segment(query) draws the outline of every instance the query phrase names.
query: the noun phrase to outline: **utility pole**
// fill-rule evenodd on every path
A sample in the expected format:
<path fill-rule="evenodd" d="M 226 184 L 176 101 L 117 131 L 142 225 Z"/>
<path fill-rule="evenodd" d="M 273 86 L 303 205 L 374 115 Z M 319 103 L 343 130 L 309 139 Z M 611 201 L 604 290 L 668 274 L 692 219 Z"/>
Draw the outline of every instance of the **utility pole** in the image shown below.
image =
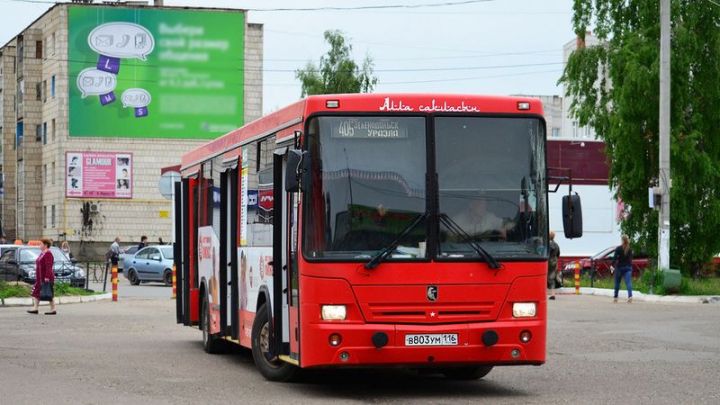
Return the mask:
<path fill-rule="evenodd" d="M 659 241 L 658 258 L 658 269 L 667 270 L 670 266 L 670 189 L 671 185 L 670 166 L 670 139 L 671 119 L 670 97 L 671 67 L 670 63 L 671 55 L 671 17 L 670 0 L 660 0 L 660 71 L 659 142 L 659 183 L 661 200 L 659 216 L 658 237 Z"/>

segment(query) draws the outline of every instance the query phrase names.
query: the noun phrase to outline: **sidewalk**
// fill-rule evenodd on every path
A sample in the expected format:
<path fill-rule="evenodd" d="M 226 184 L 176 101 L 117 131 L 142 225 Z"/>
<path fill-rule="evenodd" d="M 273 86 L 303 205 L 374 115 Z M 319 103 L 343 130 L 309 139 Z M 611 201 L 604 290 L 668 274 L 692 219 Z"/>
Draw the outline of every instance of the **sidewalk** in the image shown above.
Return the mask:
<path fill-rule="evenodd" d="M 720 296 L 680 296 L 670 295 L 666 296 L 646 294 L 637 291 L 633 291 L 633 301 L 664 303 L 683 303 L 720 304 Z M 607 289 L 584 287 L 580 287 L 580 295 L 592 295 L 609 297 L 613 297 L 613 290 Z M 555 290 L 558 294 L 567 295 L 575 295 L 575 288 L 569 287 L 566 287 Z M 620 289 L 619 298 L 623 299 L 627 299 L 627 290 Z"/>
<path fill-rule="evenodd" d="M 83 303 L 109 299 L 113 298 L 111 293 L 85 296 L 61 296 L 54 299 L 55 303 L 59 305 L 77 303 Z M 28 297 L 23 297 L 21 298 L 10 298 L 0 299 L 0 307 L 21 306 L 33 306 L 32 298 Z M 40 305 L 43 306 L 49 305 L 49 302 L 41 302 Z"/>

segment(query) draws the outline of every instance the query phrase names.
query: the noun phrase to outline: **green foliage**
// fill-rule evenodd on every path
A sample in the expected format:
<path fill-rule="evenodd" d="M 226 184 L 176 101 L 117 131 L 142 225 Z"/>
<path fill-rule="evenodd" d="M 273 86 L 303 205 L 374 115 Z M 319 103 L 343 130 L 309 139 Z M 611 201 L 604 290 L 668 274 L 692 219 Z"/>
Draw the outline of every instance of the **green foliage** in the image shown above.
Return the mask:
<path fill-rule="evenodd" d="M 82 288 L 74 287 L 67 283 L 54 283 L 54 290 L 55 296 L 83 296 L 92 295 L 96 294 L 92 291 L 89 291 Z"/>
<path fill-rule="evenodd" d="M 566 84 L 567 94 L 575 99 L 570 109 L 582 125 L 590 125 L 605 143 L 610 169 L 610 184 L 615 187 L 631 214 L 622 224 L 623 232 L 631 235 L 652 257 L 657 254 L 657 212 L 647 207 L 648 190 L 657 180 L 658 171 L 659 91 L 659 6 L 657 0 L 574 0 L 574 29 L 582 39 L 590 29 L 602 45 L 579 49 L 571 55 L 560 82 Z M 717 236 L 720 223 L 720 82 L 720 7 L 705 1 L 686 1 L 672 0 L 671 111 L 671 267 L 680 268 L 685 275 L 696 274 L 720 249 L 720 240 Z"/>
<path fill-rule="evenodd" d="M 669 295 L 696 296 L 694 295 L 707 296 L 720 295 L 720 277 L 712 277 L 696 279 L 689 277 L 683 277 L 680 284 L 679 290 L 671 293 L 666 291 L 663 286 L 663 273 L 652 270 L 647 270 L 638 278 L 632 280 L 633 290 L 647 294 L 651 293 L 655 295 Z M 605 289 L 614 289 L 614 281 L 612 277 L 597 279 L 591 283 L 589 276 L 583 275 L 580 281 L 581 287 L 591 287 Z M 574 288 L 574 280 L 564 279 L 564 287 Z M 623 280 L 621 283 L 621 291 L 625 291 L 626 287 Z"/>
<path fill-rule="evenodd" d="M 12 282 L 10 283 L 0 280 L 0 298 L 30 297 L 31 290 L 32 286 L 22 283 L 18 283 Z M 85 296 L 98 294 L 95 292 L 86 290 L 82 288 L 73 287 L 66 283 L 54 283 L 54 292 L 55 296 Z"/>
<path fill-rule="evenodd" d="M 10 283 L 0 280 L 0 299 L 15 297 L 30 297 L 30 291 L 25 284 L 20 284 Z"/>
<path fill-rule="evenodd" d="M 302 83 L 302 96 L 320 94 L 363 93 L 372 91 L 377 82 L 377 78 L 373 76 L 373 63 L 370 57 L 366 56 L 360 68 L 351 58 L 352 47 L 346 40 L 340 31 L 325 31 L 324 35 L 325 39 L 330 45 L 330 49 L 326 55 L 321 57 L 319 67 L 309 61 L 305 68 L 296 71 L 296 76 Z"/>

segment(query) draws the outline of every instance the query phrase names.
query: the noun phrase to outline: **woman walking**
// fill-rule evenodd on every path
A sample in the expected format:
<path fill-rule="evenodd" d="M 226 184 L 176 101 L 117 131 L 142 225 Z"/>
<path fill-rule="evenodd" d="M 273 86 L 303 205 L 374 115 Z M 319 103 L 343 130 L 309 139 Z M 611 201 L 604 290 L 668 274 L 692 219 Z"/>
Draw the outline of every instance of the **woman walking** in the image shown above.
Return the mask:
<path fill-rule="evenodd" d="M 42 239 L 41 252 L 36 261 L 36 267 L 35 282 L 31 294 L 33 298 L 33 309 L 26 312 L 33 314 L 38 314 L 39 310 L 39 304 L 41 296 L 42 283 L 50 283 L 50 291 L 53 291 L 54 283 L 54 273 L 53 268 L 54 260 L 53 255 L 49 249 L 52 245 L 52 241 L 48 239 Z M 52 295 L 50 298 L 50 311 L 44 313 L 47 315 L 56 315 L 56 310 L 54 301 Z"/>
<path fill-rule="evenodd" d="M 617 304 L 621 278 L 623 278 L 625 282 L 628 294 L 628 303 L 632 303 L 632 284 L 631 280 L 632 276 L 632 267 L 633 253 L 630 247 L 629 237 L 626 235 L 622 235 L 621 240 L 621 245 L 616 248 L 613 261 L 615 269 L 614 270 L 614 298 L 613 302 Z"/>

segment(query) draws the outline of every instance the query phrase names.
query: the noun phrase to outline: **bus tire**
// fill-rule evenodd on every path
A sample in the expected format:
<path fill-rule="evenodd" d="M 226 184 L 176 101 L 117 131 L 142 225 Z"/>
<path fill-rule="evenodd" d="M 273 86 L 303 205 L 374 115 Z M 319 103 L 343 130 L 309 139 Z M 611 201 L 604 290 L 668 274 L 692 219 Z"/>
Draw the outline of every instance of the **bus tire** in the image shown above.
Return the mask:
<path fill-rule="evenodd" d="M 206 352 L 212 354 L 218 354 L 224 351 L 223 341 L 219 337 L 217 334 L 210 334 L 210 324 L 209 303 L 207 294 L 204 294 L 200 316 L 200 324 L 203 335 L 203 347 Z"/>
<path fill-rule="evenodd" d="M 291 380 L 295 375 L 298 369 L 295 366 L 277 359 L 268 359 L 268 355 L 270 340 L 270 329 L 268 312 L 268 308 L 266 304 L 262 304 L 256 312 L 252 327 L 251 342 L 253 358 L 257 368 L 264 377 L 271 381 L 278 381 L 282 382 Z"/>
<path fill-rule="evenodd" d="M 493 368 L 493 366 L 465 366 L 463 367 L 456 367 L 444 369 L 442 372 L 446 378 L 456 380 L 475 380 L 480 379 L 486 376 Z"/>

